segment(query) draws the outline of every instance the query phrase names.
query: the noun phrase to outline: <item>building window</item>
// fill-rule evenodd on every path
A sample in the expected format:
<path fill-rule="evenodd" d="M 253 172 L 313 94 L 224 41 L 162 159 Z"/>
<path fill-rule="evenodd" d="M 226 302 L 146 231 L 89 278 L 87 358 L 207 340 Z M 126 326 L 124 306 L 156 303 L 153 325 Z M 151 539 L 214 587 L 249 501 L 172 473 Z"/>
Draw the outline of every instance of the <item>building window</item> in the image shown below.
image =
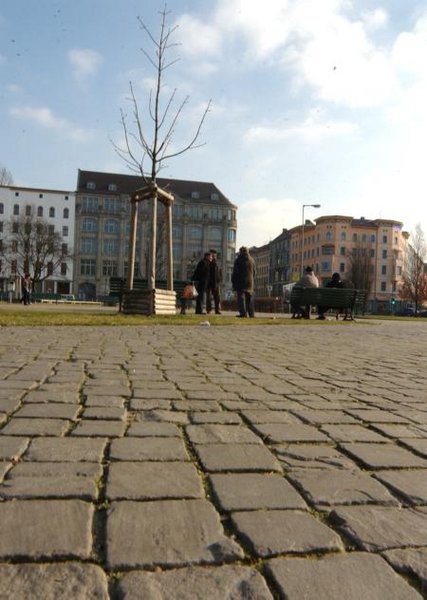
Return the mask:
<path fill-rule="evenodd" d="M 116 239 L 105 239 L 103 245 L 103 251 L 104 255 L 118 255 L 119 251 L 119 247 L 118 240 Z"/>
<path fill-rule="evenodd" d="M 341 240 L 344 241 L 346 240 L 346 233 L 347 232 L 343 231 L 341 233 Z"/>
<path fill-rule="evenodd" d="M 344 273 L 345 271 L 345 263 L 340 263 L 339 268 L 340 273 Z"/>
<path fill-rule="evenodd" d="M 95 276 L 96 272 L 96 260 L 94 259 L 81 259 L 80 264 L 80 275 L 85 276 Z"/>
<path fill-rule="evenodd" d="M 62 276 L 66 276 L 67 274 L 67 264 L 64 262 L 62 262 L 61 265 L 61 271 L 60 271 Z"/>
<path fill-rule="evenodd" d="M 54 225 L 48 225 L 48 234 L 49 236 L 53 236 L 55 233 L 55 229 Z"/>
<path fill-rule="evenodd" d="M 40 193 L 39 196 L 39 198 L 43 198 L 43 193 Z"/>
<path fill-rule="evenodd" d="M 19 226 L 18 222 L 13 222 L 12 227 L 12 233 L 19 233 Z"/>
<path fill-rule="evenodd" d="M 90 181 L 88 182 L 87 183 L 86 188 L 90 190 L 95 190 L 96 188 L 96 184 L 94 182 Z"/>
<path fill-rule="evenodd" d="M 382 241 L 384 242 L 382 243 L 387 243 L 388 240 L 387 235 L 383 235 Z"/>
<path fill-rule="evenodd" d="M 194 199 L 199 199 L 200 197 L 200 195 L 198 191 L 193 191 L 191 194 L 191 198 Z"/>
<path fill-rule="evenodd" d="M 117 261 L 111 260 L 103 260 L 102 271 L 103 276 L 117 276 L 118 272 L 118 266 Z"/>
<path fill-rule="evenodd" d="M 69 217 L 69 210 L 68 208 L 64 208 L 63 213 L 63 217 L 64 219 L 68 219 Z"/>
<path fill-rule="evenodd" d="M 0 221 L 0 233 L 4 232 L 3 231 L 3 221 Z"/>
<path fill-rule="evenodd" d="M 67 243 L 63 243 L 62 246 L 62 253 L 64 256 L 68 254 L 68 245 Z"/>
<path fill-rule="evenodd" d="M 387 258 L 387 250 L 383 250 L 382 253 L 382 258 L 385 259 Z"/>
<path fill-rule="evenodd" d="M 374 243 L 376 241 L 376 237 L 375 234 L 371 234 L 371 238 L 370 239 L 371 243 Z"/>
<path fill-rule="evenodd" d="M 382 265 L 381 269 L 381 273 L 382 275 L 386 275 L 387 273 L 387 269 L 386 265 Z"/>
<path fill-rule="evenodd" d="M 85 232 L 89 232 L 93 233 L 97 231 L 97 220 L 93 218 L 84 218 L 82 224 L 82 231 Z"/>
<path fill-rule="evenodd" d="M 69 230 L 68 226 L 63 226 L 62 229 L 62 233 L 63 237 L 68 237 L 69 231 Z"/>
<path fill-rule="evenodd" d="M 117 185 L 113 183 L 112 183 L 108 185 L 108 191 L 113 191 L 113 192 L 117 191 Z"/>
<path fill-rule="evenodd" d="M 94 238 L 87 238 L 83 237 L 80 241 L 80 250 L 82 254 L 96 254 L 97 248 L 96 239 Z"/>
<path fill-rule="evenodd" d="M 202 238 L 202 228 L 198 226 L 190 226 L 189 229 L 189 238 L 201 240 Z"/>
<path fill-rule="evenodd" d="M 15 197 L 18 197 L 19 196 L 19 192 L 15 192 Z"/>
<path fill-rule="evenodd" d="M 366 243 L 367 239 L 367 238 L 366 234 L 363 234 L 362 237 L 362 242 L 365 243 Z"/>
<path fill-rule="evenodd" d="M 330 263 L 327 261 L 325 261 L 321 263 L 321 268 L 322 272 L 325 272 L 330 271 Z"/>
<path fill-rule="evenodd" d="M 0 203 L 0 214 L 4 214 L 4 204 L 2 203 Z"/>
<path fill-rule="evenodd" d="M 55 209 L 54 207 L 50 207 L 49 210 L 49 216 L 50 218 L 54 218 L 55 216 Z"/>
<path fill-rule="evenodd" d="M 119 225 L 117 220 L 113 219 L 107 219 L 104 224 L 104 232 L 107 233 L 118 233 L 119 229 Z"/>
<path fill-rule="evenodd" d="M 19 216 L 19 205 L 17 204 L 15 204 L 13 208 L 13 215 L 17 216 L 18 214 Z"/>
<path fill-rule="evenodd" d="M 229 229 L 227 233 L 227 238 L 228 242 L 235 242 L 236 240 L 236 231 L 233 229 Z"/>
<path fill-rule="evenodd" d="M 121 202 L 120 198 L 104 198 L 104 209 L 106 212 L 115 213 L 120 212 L 121 208 Z"/>
<path fill-rule="evenodd" d="M 41 206 L 40 205 L 37 209 L 37 216 L 39 217 L 43 217 L 43 207 Z"/>
<path fill-rule="evenodd" d="M 332 235 L 330 231 L 328 231 L 326 232 L 326 236 L 325 236 L 327 241 L 330 241 L 332 237 Z"/>
<path fill-rule="evenodd" d="M 354 232 L 352 238 L 353 242 L 357 242 L 358 238 L 357 234 L 355 233 Z"/>
<path fill-rule="evenodd" d="M 219 194 L 214 192 L 212 193 L 211 194 L 211 200 L 217 201 L 218 199 L 219 201 Z"/>
<path fill-rule="evenodd" d="M 32 208 L 31 205 L 26 205 L 25 210 L 25 215 L 27 216 L 31 216 L 32 212 Z"/>
<path fill-rule="evenodd" d="M 341 256 L 345 256 L 346 254 L 346 247 L 340 247 L 340 254 Z"/>
<path fill-rule="evenodd" d="M 222 238 L 222 231 L 220 228 L 216 227 L 211 227 L 208 232 L 208 236 L 209 240 L 217 242 L 221 242 Z"/>
<path fill-rule="evenodd" d="M 94 212 L 98 210 L 98 198 L 93 196 L 84 196 L 81 200 L 81 210 L 84 212 Z"/>
<path fill-rule="evenodd" d="M 183 230 L 181 225 L 173 225 L 172 232 L 172 236 L 174 240 L 181 240 L 183 236 Z"/>
<path fill-rule="evenodd" d="M 373 257 L 374 259 L 375 253 L 374 249 L 370 249 L 369 251 L 369 255 L 372 259 Z"/>
<path fill-rule="evenodd" d="M 51 261 L 47 263 L 47 270 L 48 276 L 54 275 L 53 274 L 54 270 L 53 265 L 53 261 L 52 263 Z"/>
<path fill-rule="evenodd" d="M 384 282 L 381 282 L 381 291 L 384 292 L 386 291 L 386 282 L 382 281 Z"/>

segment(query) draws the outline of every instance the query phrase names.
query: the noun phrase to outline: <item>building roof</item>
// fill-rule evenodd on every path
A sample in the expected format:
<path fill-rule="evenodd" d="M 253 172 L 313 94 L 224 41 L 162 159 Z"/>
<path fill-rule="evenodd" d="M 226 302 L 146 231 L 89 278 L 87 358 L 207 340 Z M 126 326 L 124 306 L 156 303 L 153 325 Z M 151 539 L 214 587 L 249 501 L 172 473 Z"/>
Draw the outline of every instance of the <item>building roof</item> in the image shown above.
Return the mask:
<path fill-rule="evenodd" d="M 138 189 L 144 186 L 144 182 L 141 176 L 124 174 L 98 172 L 81 170 L 78 170 L 77 189 L 77 193 L 100 192 L 107 194 L 123 194 L 130 195 Z M 206 182 L 172 179 L 162 178 L 158 178 L 157 183 L 160 187 L 174 195 L 176 199 L 180 199 L 194 203 L 198 203 L 216 205 L 220 206 L 227 205 L 233 208 L 238 208 L 212 183 Z M 88 189 L 87 185 L 90 181 L 96 185 L 94 190 Z M 111 185 L 116 186 L 114 190 L 111 189 Z M 198 197 L 195 197 L 194 193 L 198 193 Z"/>

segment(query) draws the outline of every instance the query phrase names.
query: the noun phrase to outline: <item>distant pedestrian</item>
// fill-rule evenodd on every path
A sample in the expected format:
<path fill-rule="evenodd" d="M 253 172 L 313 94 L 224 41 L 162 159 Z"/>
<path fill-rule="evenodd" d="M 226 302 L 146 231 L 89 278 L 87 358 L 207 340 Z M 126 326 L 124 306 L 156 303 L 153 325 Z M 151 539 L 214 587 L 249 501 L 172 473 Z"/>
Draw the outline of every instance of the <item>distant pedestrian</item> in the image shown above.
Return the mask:
<path fill-rule="evenodd" d="M 23 278 L 22 281 L 22 297 L 21 301 L 26 305 L 32 304 L 31 303 L 31 293 L 32 281 L 29 273 L 26 273 Z"/>
<path fill-rule="evenodd" d="M 222 280 L 222 270 L 217 261 L 217 254 L 216 250 L 212 249 L 210 250 L 211 260 L 209 268 L 209 275 L 206 293 L 206 311 L 209 315 L 212 309 L 212 297 L 214 302 L 215 314 L 221 314 L 220 305 L 220 287 Z"/>
<path fill-rule="evenodd" d="M 249 252 L 247 247 L 242 246 L 239 250 L 239 254 L 234 263 L 232 275 L 232 286 L 237 295 L 237 300 L 239 313 L 238 317 L 242 318 L 249 317 L 254 318 L 254 300 L 253 295 L 254 291 L 255 271 L 255 263 Z"/>
<path fill-rule="evenodd" d="M 210 270 L 211 254 L 210 252 L 206 252 L 203 258 L 198 263 L 192 277 L 192 281 L 194 282 L 197 292 L 196 305 L 196 314 L 204 314 L 203 309 L 205 305 L 206 299 L 206 294 L 208 283 Z"/>

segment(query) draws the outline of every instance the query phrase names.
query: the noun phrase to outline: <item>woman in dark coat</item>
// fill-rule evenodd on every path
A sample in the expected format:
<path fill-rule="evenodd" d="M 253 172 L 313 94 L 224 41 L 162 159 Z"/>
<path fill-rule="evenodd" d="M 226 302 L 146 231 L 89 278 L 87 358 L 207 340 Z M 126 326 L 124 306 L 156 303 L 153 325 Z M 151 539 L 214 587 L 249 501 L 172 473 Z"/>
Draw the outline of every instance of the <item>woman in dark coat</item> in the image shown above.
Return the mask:
<path fill-rule="evenodd" d="M 248 317 L 254 318 L 254 302 L 253 298 L 255 274 L 255 263 L 253 259 L 250 255 L 247 247 L 241 247 L 238 255 L 235 261 L 232 274 L 232 286 L 237 295 L 238 308 L 239 312 L 237 316 L 241 318 Z"/>
<path fill-rule="evenodd" d="M 210 269 L 211 255 L 209 251 L 203 255 L 205 256 L 198 263 L 192 277 L 192 280 L 194 283 L 198 294 L 196 300 L 196 314 L 203 314 L 203 308 L 205 304 L 206 296 L 206 292 L 208 284 Z"/>

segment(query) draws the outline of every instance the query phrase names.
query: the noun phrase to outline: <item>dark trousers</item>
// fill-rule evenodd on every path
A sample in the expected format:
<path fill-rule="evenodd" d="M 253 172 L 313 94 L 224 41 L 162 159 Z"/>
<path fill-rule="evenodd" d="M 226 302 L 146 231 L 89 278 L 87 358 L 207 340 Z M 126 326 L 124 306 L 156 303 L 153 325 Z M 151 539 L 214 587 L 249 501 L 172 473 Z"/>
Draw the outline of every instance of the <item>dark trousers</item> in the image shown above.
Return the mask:
<path fill-rule="evenodd" d="M 215 312 L 218 313 L 220 312 L 220 301 L 219 288 L 207 288 L 206 293 L 206 310 L 208 313 L 211 312 L 212 308 L 212 299 L 213 297 Z"/>
<path fill-rule="evenodd" d="M 249 292 L 241 290 L 237 290 L 237 300 L 238 308 L 240 316 L 244 317 L 248 316 L 250 317 L 254 317 L 254 307 L 253 294 Z"/>
<path fill-rule="evenodd" d="M 196 300 L 196 306 L 195 313 L 198 314 L 203 314 L 203 310 L 205 305 L 206 292 L 206 288 L 205 284 L 196 284 L 196 289 L 198 294 Z"/>

